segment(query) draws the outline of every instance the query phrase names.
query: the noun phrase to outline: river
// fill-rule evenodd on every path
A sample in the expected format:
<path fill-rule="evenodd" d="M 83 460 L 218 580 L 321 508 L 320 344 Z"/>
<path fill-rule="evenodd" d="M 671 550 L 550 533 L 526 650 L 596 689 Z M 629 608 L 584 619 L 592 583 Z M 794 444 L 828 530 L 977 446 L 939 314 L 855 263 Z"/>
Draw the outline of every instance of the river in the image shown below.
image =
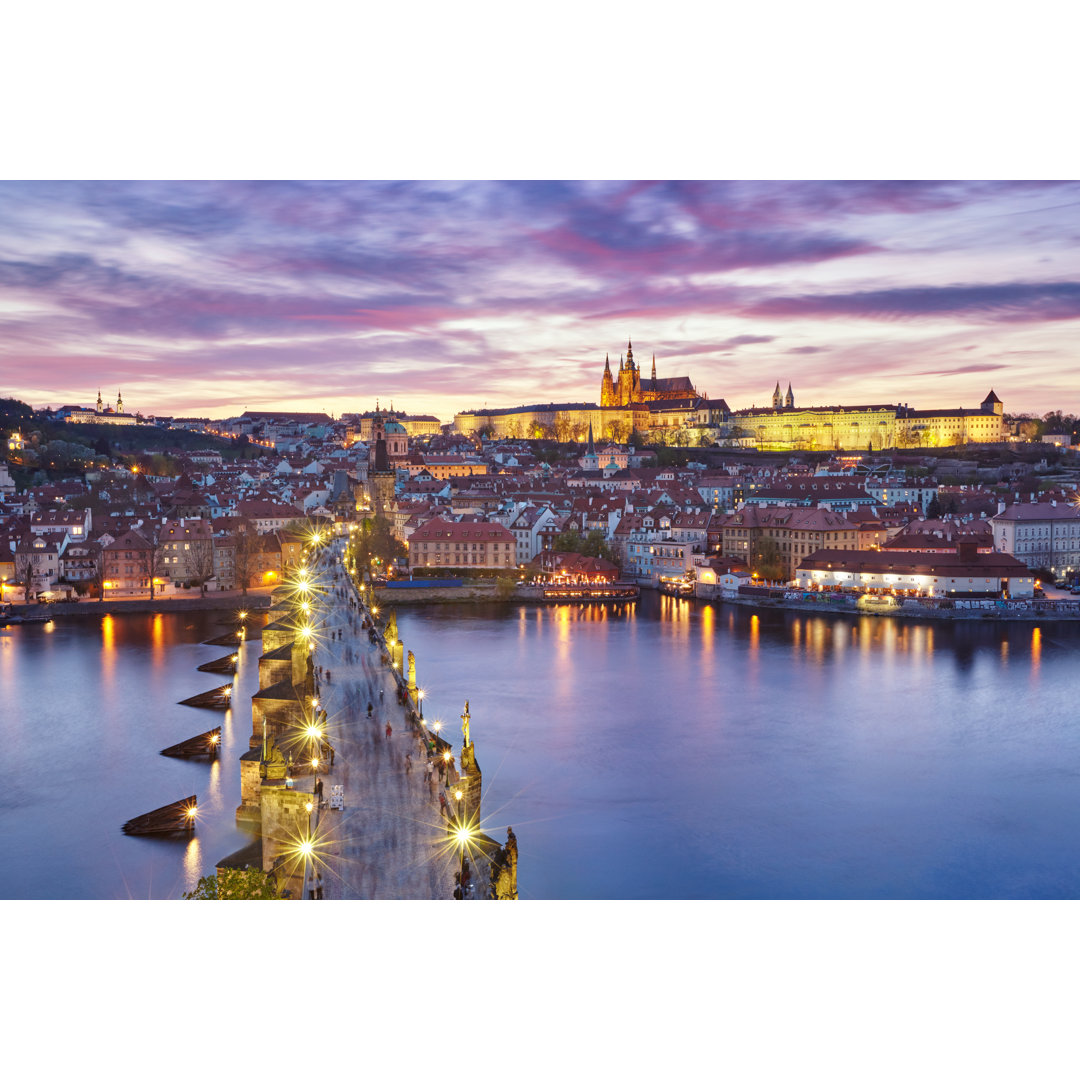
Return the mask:
<path fill-rule="evenodd" d="M 399 609 L 398 622 L 404 645 L 415 652 L 427 719 L 460 743 L 460 713 L 467 698 L 484 784 L 485 827 L 500 840 L 512 824 L 519 844 L 521 898 L 1073 898 L 1080 895 L 1080 731 L 1074 702 L 1080 627 L 926 623 L 867 617 L 821 617 L 696 603 L 648 594 L 625 608 L 465 605 Z M 218 723 L 221 714 L 175 704 L 225 680 L 194 669 L 225 651 L 198 643 L 223 631 L 212 613 L 79 620 L 0 631 L 7 781 L 2 801 L 5 898 L 175 897 L 247 840 L 232 818 L 239 799 L 239 757 L 251 729 L 248 705 L 224 718 L 222 760 L 211 766 L 160 757 L 160 749 Z M 195 791 L 202 811 L 195 839 L 171 842 L 121 835 L 124 820 Z M 236 698 L 245 704 L 257 685 L 258 641 L 244 646 Z"/>

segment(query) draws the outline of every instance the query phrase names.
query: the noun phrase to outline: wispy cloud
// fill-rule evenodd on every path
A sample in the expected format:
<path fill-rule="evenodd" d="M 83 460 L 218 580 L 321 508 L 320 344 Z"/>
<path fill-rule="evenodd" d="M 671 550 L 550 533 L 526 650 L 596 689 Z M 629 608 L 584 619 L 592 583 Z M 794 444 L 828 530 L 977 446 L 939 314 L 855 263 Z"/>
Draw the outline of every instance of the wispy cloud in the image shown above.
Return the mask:
<path fill-rule="evenodd" d="M 1080 185 L 1067 183 L 921 182 L 354 182 L 0 183 L 0 375 L 9 391 L 40 405 L 122 382 L 126 399 L 147 411 L 227 413 L 258 393 L 343 411 L 378 395 L 445 416 L 479 402 L 517 404 L 559 396 L 594 401 L 605 351 L 617 356 L 632 335 L 639 360 L 655 354 L 660 375 L 689 374 L 734 405 L 757 391 L 764 370 L 791 368 L 807 392 L 876 399 L 897 381 L 925 379 L 928 396 L 946 373 L 967 393 L 991 370 L 1018 395 L 1035 393 L 1021 354 L 1038 352 L 1042 380 L 1056 361 L 1064 386 L 1075 392 L 1068 324 L 1080 314 L 1080 267 L 1072 223 Z M 992 362 L 957 366 L 955 352 L 972 347 L 972 332 Z"/>
<path fill-rule="evenodd" d="M 766 318 L 830 318 L 847 317 L 878 319 L 959 317 L 1014 322 L 1042 322 L 1080 317 L 1080 282 L 1067 281 L 1052 283 L 1015 283 L 899 288 L 850 293 L 769 297 L 748 305 L 744 314 Z"/>

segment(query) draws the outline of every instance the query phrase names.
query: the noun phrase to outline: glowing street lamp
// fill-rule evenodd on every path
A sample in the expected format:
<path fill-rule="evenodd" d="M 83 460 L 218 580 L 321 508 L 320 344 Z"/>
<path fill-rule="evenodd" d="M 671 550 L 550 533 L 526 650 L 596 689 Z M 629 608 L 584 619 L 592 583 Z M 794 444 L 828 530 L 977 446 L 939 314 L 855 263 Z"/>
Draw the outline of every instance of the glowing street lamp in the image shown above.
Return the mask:
<path fill-rule="evenodd" d="M 417 694 L 419 710 L 419 719 L 423 722 L 423 709 L 424 689 L 418 689 Z"/>
<path fill-rule="evenodd" d="M 458 821 L 453 830 L 452 834 L 455 842 L 459 848 L 459 883 L 464 875 L 465 855 L 466 848 L 475 835 L 475 831 L 471 825 L 460 819 L 460 811 Z M 459 789 L 455 794 L 459 807 L 462 797 L 462 793 Z M 464 885 L 462 881 L 462 893 L 464 897 Z"/>

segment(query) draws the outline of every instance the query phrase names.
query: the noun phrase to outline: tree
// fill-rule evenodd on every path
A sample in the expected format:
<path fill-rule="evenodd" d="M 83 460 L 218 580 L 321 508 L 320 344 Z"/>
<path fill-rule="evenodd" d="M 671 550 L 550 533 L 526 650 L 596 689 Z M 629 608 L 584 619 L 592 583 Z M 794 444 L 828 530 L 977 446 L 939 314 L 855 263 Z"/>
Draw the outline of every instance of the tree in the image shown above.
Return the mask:
<path fill-rule="evenodd" d="M 97 590 L 99 601 L 104 601 L 104 550 L 96 542 L 91 551 L 92 564 L 88 584 Z"/>
<path fill-rule="evenodd" d="M 205 596 L 207 580 L 214 576 L 215 567 L 214 560 L 213 544 L 211 539 L 193 541 L 188 557 L 188 564 L 193 580 L 200 585 L 201 596 Z"/>
<path fill-rule="evenodd" d="M 280 899 L 273 878 L 262 870 L 248 867 L 243 869 L 221 868 L 216 875 L 209 875 L 201 878 L 193 891 L 182 894 L 186 900 L 271 900 Z"/>
<path fill-rule="evenodd" d="M 557 413 L 555 417 L 553 425 L 554 436 L 558 442 L 562 443 L 571 441 L 573 437 L 574 426 L 570 417 L 563 413 Z"/>
<path fill-rule="evenodd" d="M 245 596 L 251 579 L 258 567 L 258 559 L 262 546 L 262 541 L 253 524 L 246 519 L 242 519 L 235 533 L 234 558 L 234 569 L 235 577 Z"/>
<path fill-rule="evenodd" d="M 787 575 L 787 569 L 785 561 L 776 541 L 769 537 L 763 537 L 757 543 L 751 561 L 751 569 L 757 573 L 763 580 L 774 581 L 786 579 Z"/>
<path fill-rule="evenodd" d="M 571 552 L 580 553 L 583 539 L 581 532 L 577 529 L 567 528 L 553 539 L 551 550 L 561 552 Z"/>
<path fill-rule="evenodd" d="M 155 598 L 156 580 L 163 570 L 164 564 L 164 558 L 163 549 L 159 548 L 155 538 L 152 533 L 149 538 L 150 546 L 142 552 L 141 567 L 144 571 L 148 579 L 151 600 Z"/>
<path fill-rule="evenodd" d="M 379 560 L 384 567 L 396 560 L 407 556 L 407 549 L 393 534 L 392 527 L 387 519 L 378 517 L 362 521 L 352 548 L 357 567 L 371 569 L 372 559 Z"/>
<path fill-rule="evenodd" d="M 22 587 L 24 591 L 24 602 L 28 603 L 30 599 L 30 591 L 33 575 L 33 559 L 30 552 L 16 552 L 14 559 L 14 570 L 13 587 Z"/>
<path fill-rule="evenodd" d="M 601 558 L 618 565 L 618 561 L 611 550 L 603 530 L 595 529 L 583 534 L 578 529 L 566 529 L 555 538 L 552 544 L 552 550 L 560 552 L 572 552 L 595 558 Z"/>

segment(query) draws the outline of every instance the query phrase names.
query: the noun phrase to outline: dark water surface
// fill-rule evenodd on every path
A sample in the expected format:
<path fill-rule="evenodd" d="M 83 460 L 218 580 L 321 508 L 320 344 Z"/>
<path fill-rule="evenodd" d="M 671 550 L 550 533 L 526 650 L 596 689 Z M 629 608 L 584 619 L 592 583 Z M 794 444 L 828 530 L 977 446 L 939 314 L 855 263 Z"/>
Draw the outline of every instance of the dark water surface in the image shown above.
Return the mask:
<path fill-rule="evenodd" d="M 103 616 L 0 629 L 0 677 L 5 783 L 0 799 L 0 895 L 4 898 L 105 899 L 178 897 L 221 859 L 251 841 L 235 825 L 235 810 L 240 800 L 238 756 L 246 751 L 251 730 L 250 697 L 258 688 L 259 641 L 243 645 L 235 693 L 244 706 L 224 712 L 180 706 L 178 701 L 228 682 L 228 676 L 196 671 L 198 665 L 229 654 L 230 649 L 198 644 L 229 630 L 218 621 L 228 613 L 196 612 L 189 614 Z M 128 837 L 120 831 L 124 821 L 193 793 L 198 797 L 199 821 L 193 838 Z M 159 750 L 220 725 L 224 749 L 216 763 L 162 757 Z"/>
<path fill-rule="evenodd" d="M 1075 708 L 1080 629 L 1050 624 L 1040 627 L 922 624 L 868 617 L 827 618 L 696 604 L 648 594 L 630 609 L 456 606 L 398 610 L 404 647 L 415 651 L 428 721 L 440 719 L 456 744 L 466 697 L 484 783 L 485 825 L 498 838 L 513 824 L 521 851 L 519 882 L 522 898 L 1058 898 L 1080 896 L 1080 731 Z M 240 797 L 238 756 L 246 749 L 260 643 L 245 645 L 237 684 L 238 716 L 179 706 L 176 701 L 227 681 L 194 668 L 228 650 L 197 644 L 224 631 L 214 612 L 185 615 L 134 615 L 0 630 L 0 683 L 6 781 L 0 800 L 1 897 L 10 898 L 175 897 L 248 839 L 233 823 Z M 122 822 L 194 791 L 200 800 L 200 823 L 194 840 L 171 841 L 125 837 Z M 164 758 L 159 750 L 222 722 L 224 751 L 215 765 Z"/>

